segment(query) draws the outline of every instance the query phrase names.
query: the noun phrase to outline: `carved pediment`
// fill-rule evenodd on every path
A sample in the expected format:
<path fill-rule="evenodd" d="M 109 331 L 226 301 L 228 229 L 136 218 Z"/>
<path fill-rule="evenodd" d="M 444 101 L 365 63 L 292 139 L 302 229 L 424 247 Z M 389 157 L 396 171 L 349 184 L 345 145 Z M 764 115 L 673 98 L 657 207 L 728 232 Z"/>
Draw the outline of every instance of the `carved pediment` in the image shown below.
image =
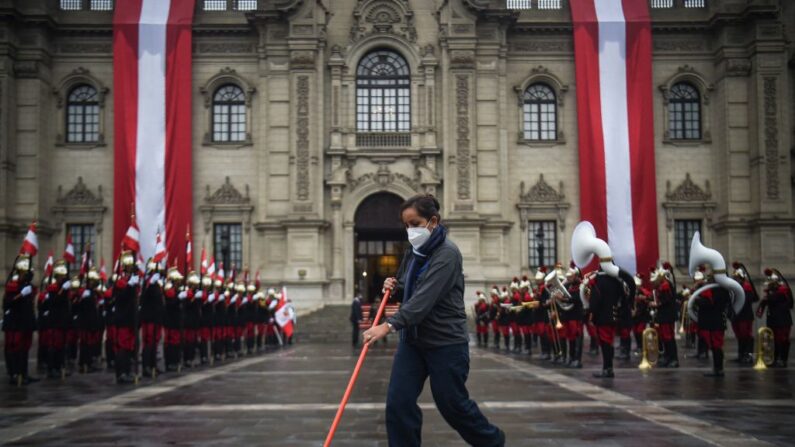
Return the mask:
<path fill-rule="evenodd" d="M 58 190 L 58 195 L 56 201 L 58 205 L 65 206 L 102 206 L 103 201 L 102 190 L 101 186 L 98 187 L 98 194 L 95 195 L 92 191 L 88 189 L 84 182 L 82 177 L 78 177 L 77 182 L 71 190 L 64 194 L 62 185 L 59 185 Z"/>
<path fill-rule="evenodd" d="M 354 190 L 360 185 L 371 182 L 379 184 L 382 188 L 399 181 L 403 183 L 415 191 L 420 189 L 417 180 L 403 174 L 391 172 L 386 163 L 380 163 L 377 171 L 364 174 L 354 179 L 349 179 L 348 186 L 350 190 Z"/>
<path fill-rule="evenodd" d="M 666 197 L 668 201 L 685 202 L 706 202 L 712 199 L 709 180 L 705 181 L 705 188 L 703 189 L 692 181 L 690 173 L 686 173 L 686 177 L 675 189 L 671 190 L 671 183 L 669 179 L 666 184 Z"/>
<path fill-rule="evenodd" d="M 539 174 L 539 180 L 525 193 L 525 183 L 521 181 L 520 188 L 520 202 L 525 203 L 552 203 L 563 202 L 565 199 L 565 195 L 563 192 L 563 182 L 561 181 L 559 185 L 559 191 L 556 190 L 544 180 L 543 174 Z"/>
<path fill-rule="evenodd" d="M 245 195 L 241 194 L 241 192 L 231 184 L 230 177 L 227 176 L 224 183 L 214 192 L 210 195 L 210 186 L 206 184 L 206 194 L 205 201 L 207 204 L 218 205 L 234 205 L 247 204 L 250 202 L 249 191 L 249 185 L 245 184 Z"/>
<path fill-rule="evenodd" d="M 369 35 L 380 34 L 391 34 L 399 36 L 411 42 L 416 42 L 417 33 L 414 23 L 414 16 L 407 0 L 359 0 L 353 12 L 354 22 L 350 30 L 350 42 L 354 43 Z"/>

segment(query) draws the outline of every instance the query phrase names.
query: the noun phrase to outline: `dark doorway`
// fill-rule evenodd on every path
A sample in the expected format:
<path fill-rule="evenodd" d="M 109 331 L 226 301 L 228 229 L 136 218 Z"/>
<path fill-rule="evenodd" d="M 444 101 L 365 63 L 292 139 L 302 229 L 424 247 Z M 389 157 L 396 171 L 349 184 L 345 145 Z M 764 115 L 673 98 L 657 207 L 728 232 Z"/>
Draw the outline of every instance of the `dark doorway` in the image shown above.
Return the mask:
<path fill-rule="evenodd" d="M 399 210 L 403 199 L 397 195 L 383 192 L 374 194 L 366 198 L 358 207 L 355 214 L 354 242 L 355 246 L 354 292 L 362 295 L 364 303 L 371 303 L 381 296 L 381 289 L 385 278 L 395 275 L 405 250 L 408 246 L 405 229 L 399 217 Z"/>

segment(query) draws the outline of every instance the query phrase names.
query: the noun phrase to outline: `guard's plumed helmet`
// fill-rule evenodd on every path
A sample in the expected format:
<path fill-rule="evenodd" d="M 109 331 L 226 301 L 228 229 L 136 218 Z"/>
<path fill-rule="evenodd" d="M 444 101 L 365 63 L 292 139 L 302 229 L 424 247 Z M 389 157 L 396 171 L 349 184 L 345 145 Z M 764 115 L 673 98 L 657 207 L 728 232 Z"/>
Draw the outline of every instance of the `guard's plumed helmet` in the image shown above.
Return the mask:
<path fill-rule="evenodd" d="M 31 268 L 31 261 L 29 255 L 25 254 L 20 254 L 14 266 L 17 271 L 22 273 L 23 272 L 28 272 Z"/>
<path fill-rule="evenodd" d="M 135 258 L 132 252 L 133 251 L 126 250 L 121 252 L 120 257 L 120 262 L 122 266 L 131 266 L 135 264 Z"/>
<path fill-rule="evenodd" d="M 61 278 L 65 278 L 68 274 L 68 269 L 64 260 L 59 260 L 55 262 L 53 270 L 53 275 L 56 277 Z"/>
<path fill-rule="evenodd" d="M 194 271 L 190 271 L 187 276 L 187 284 L 190 286 L 197 286 L 199 285 L 201 281 L 199 275 Z"/>

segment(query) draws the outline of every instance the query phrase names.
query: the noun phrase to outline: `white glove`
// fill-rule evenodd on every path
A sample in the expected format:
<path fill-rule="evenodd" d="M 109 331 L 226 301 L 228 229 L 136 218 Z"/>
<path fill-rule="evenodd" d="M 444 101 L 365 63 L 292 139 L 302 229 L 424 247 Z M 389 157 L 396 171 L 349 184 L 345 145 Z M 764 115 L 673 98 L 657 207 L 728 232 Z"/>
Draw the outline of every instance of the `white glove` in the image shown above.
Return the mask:
<path fill-rule="evenodd" d="M 187 298 L 187 291 L 183 291 L 178 294 L 178 298 L 181 300 L 183 300 Z"/>
<path fill-rule="evenodd" d="M 21 290 L 20 294 L 23 296 L 27 296 L 31 294 L 33 290 L 33 289 L 31 285 L 27 285 Z"/>
<path fill-rule="evenodd" d="M 87 289 L 82 294 L 82 298 L 86 298 L 90 296 L 91 292 L 91 291 Z"/>
<path fill-rule="evenodd" d="M 160 281 L 160 274 L 158 273 L 154 273 L 150 278 L 149 282 L 151 283 L 149 284 L 153 284 Z"/>
<path fill-rule="evenodd" d="M 213 303 L 214 302 L 216 298 L 216 294 L 214 293 L 210 293 L 208 296 L 208 301 L 209 303 Z"/>
<path fill-rule="evenodd" d="M 138 285 L 140 280 L 139 276 L 137 275 L 132 275 L 128 281 L 128 286 L 132 286 L 133 287 Z"/>
<path fill-rule="evenodd" d="M 71 284 L 70 281 L 65 281 L 61 288 L 62 291 L 66 291 L 70 289 L 71 288 Z"/>
<path fill-rule="evenodd" d="M 238 299 L 238 295 L 234 295 L 231 300 L 230 302 L 233 304 L 236 303 L 237 299 Z"/>
<path fill-rule="evenodd" d="M 196 299 L 200 299 L 203 298 L 203 292 L 204 291 L 200 290 L 196 292 L 194 296 Z"/>

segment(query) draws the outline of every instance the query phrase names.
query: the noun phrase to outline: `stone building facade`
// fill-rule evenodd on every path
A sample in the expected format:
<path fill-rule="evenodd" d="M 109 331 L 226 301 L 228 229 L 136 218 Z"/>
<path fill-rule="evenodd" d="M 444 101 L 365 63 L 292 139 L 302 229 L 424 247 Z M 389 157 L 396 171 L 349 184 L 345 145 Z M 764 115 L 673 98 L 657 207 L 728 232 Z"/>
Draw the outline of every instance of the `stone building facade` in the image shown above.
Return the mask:
<path fill-rule="evenodd" d="M 373 282 L 394 266 L 401 230 L 394 211 L 400 199 L 424 191 L 440 197 L 445 219 L 463 254 L 469 292 L 529 271 L 535 263 L 569 259 L 569 238 L 579 218 L 576 94 L 571 18 L 566 0 L 197 0 L 194 30 L 193 99 L 194 249 L 232 244 L 237 262 L 261 273 L 264 284 L 285 284 L 300 308 L 347 300 L 358 290 L 372 296 Z M 685 255 L 676 243 L 700 227 L 707 245 L 743 261 L 754 274 L 771 265 L 795 276 L 795 197 L 793 193 L 795 98 L 795 3 L 783 0 L 651 0 L 653 25 L 653 79 L 660 253 L 665 260 Z M 0 258 L 6 273 L 30 220 L 39 220 L 41 251 L 62 252 L 66 232 L 82 224 L 98 255 L 111 258 L 113 191 L 113 113 L 112 0 L 0 0 Z M 395 106 L 378 87 L 378 76 L 398 85 Z M 232 129 L 218 117 L 225 114 L 237 124 Z M 80 86 L 88 86 L 88 99 L 81 104 Z M 226 86 L 234 87 L 224 99 L 218 93 Z"/>

